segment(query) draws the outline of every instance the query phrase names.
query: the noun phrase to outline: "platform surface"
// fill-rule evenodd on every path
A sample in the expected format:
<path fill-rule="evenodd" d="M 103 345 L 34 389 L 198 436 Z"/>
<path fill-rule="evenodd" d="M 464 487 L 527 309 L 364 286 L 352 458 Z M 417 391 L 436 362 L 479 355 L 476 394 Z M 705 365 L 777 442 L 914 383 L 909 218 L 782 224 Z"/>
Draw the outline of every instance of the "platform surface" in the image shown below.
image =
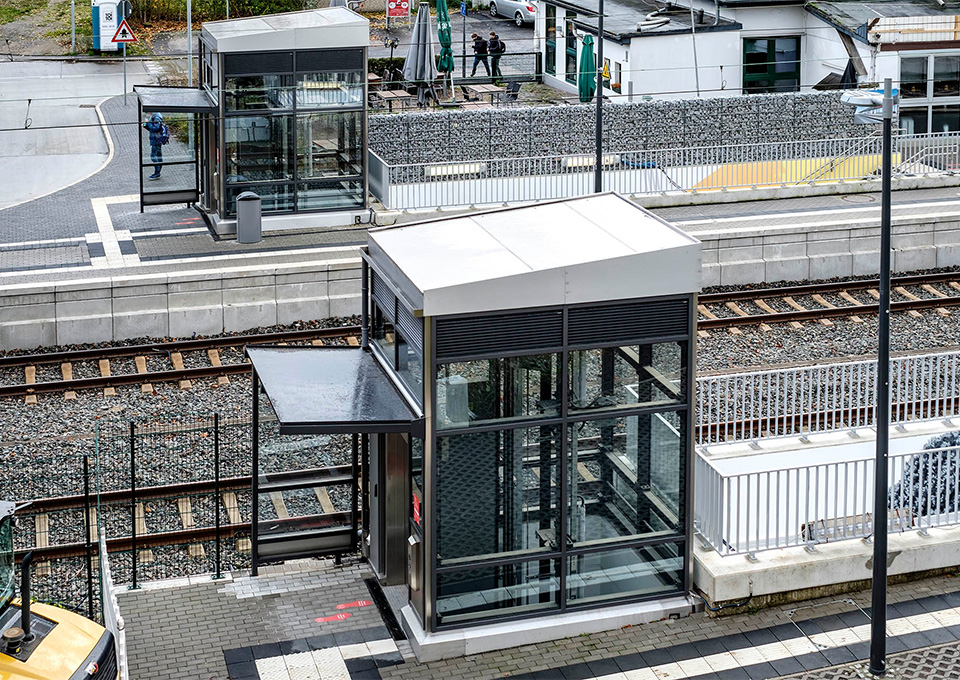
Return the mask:
<path fill-rule="evenodd" d="M 372 599 L 363 579 L 373 577 L 369 568 L 355 561 L 338 568 L 330 562 L 309 560 L 273 567 L 256 579 L 241 575 L 217 582 L 205 576 L 148 584 L 141 590 L 121 592 L 118 602 L 126 623 L 131 675 L 136 680 L 167 680 L 187 678 L 354 680 L 378 678 L 415 678 L 419 680 L 508 677 L 543 680 L 598 678 L 613 680 L 812 678 L 865 678 L 863 660 L 869 656 L 869 591 L 834 596 L 714 619 L 704 613 L 534 645 L 421 664 L 414 659 L 408 641 L 393 639 L 376 605 L 361 603 Z M 911 679 L 960 677 L 960 583 L 947 575 L 889 587 L 888 644 L 890 678 Z M 926 668 L 937 669 L 937 675 L 924 674 Z"/>

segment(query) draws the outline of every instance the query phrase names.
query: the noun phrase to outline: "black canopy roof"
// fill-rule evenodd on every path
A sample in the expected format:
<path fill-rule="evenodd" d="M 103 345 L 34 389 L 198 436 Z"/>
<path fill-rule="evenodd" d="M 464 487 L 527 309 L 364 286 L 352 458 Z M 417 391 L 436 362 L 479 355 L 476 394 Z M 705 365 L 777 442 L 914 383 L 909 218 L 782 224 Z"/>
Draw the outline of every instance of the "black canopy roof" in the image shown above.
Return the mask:
<path fill-rule="evenodd" d="M 168 113 L 216 113 L 216 105 L 210 98 L 206 91 L 200 88 L 141 86 L 137 85 L 133 88 L 139 97 L 142 110 L 149 113 L 155 112 Z"/>
<path fill-rule="evenodd" d="M 403 432 L 418 433 L 422 428 L 422 419 L 401 395 L 370 353 L 360 348 L 350 347 L 250 347 L 247 351 L 257 375 L 278 417 L 281 434 L 313 434 Z"/>

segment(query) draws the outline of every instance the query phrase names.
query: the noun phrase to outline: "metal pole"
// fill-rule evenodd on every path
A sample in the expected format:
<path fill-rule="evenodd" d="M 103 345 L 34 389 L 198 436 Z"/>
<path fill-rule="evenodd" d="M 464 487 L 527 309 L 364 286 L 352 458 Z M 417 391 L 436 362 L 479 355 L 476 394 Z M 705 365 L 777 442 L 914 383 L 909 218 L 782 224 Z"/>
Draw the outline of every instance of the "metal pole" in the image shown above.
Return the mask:
<path fill-rule="evenodd" d="M 75 9 L 75 0 L 71 0 L 71 52 L 76 54 L 76 42 Z"/>
<path fill-rule="evenodd" d="M 259 487 L 258 483 L 259 469 L 259 383 L 256 371 L 253 367 L 251 372 L 252 394 L 252 435 L 251 448 L 252 452 L 251 533 L 251 576 L 258 576 L 258 509 L 259 505 L 258 501 Z"/>
<path fill-rule="evenodd" d="M 192 62 L 193 58 L 192 41 L 192 7 L 191 0 L 187 0 L 187 36 L 188 44 L 187 48 L 188 64 L 188 86 L 193 88 L 193 81 Z"/>
<path fill-rule="evenodd" d="M 215 504 L 216 508 L 215 517 L 215 574 L 214 579 L 222 579 L 221 565 L 222 563 L 221 548 L 221 503 L 220 478 L 220 456 L 219 433 L 219 413 L 214 413 L 214 452 Z"/>
<path fill-rule="evenodd" d="M 84 515 L 85 537 L 85 556 L 88 593 L 88 618 L 94 619 L 93 596 L 92 571 L 92 544 L 90 520 L 90 512 L 91 508 L 90 499 L 89 476 L 89 457 L 85 455 L 83 459 L 84 493 Z"/>
<path fill-rule="evenodd" d="M 135 460 L 135 423 L 131 421 L 129 430 L 130 460 L 131 478 L 130 482 L 131 492 L 131 504 L 130 508 L 131 516 L 131 549 L 132 583 L 130 589 L 138 589 L 137 576 L 137 558 L 136 505 L 136 480 L 135 475 L 136 471 Z"/>
<path fill-rule="evenodd" d="M 877 386 L 877 435 L 875 473 L 874 533 L 870 670 L 875 675 L 883 675 L 886 669 L 886 624 L 888 460 L 890 397 L 889 365 L 890 361 L 890 319 L 891 175 L 892 81 L 887 77 L 884 82 L 883 113 L 882 186 L 880 263 L 879 334 Z"/>
<path fill-rule="evenodd" d="M 226 19 L 230 19 L 230 5 L 229 0 L 226 0 Z"/>
<path fill-rule="evenodd" d="M 125 106 L 127 102 L 127 82 L 126 59 L 126 43 L 122 43 L 123 63 L 123 100 Z"/>
<path fill-rule="evenodd" d="M 602 193 L 602 103 L 603 99 L 602 86 L 603 55 L 604 7 L 604 0 L 599 0 L 598 17 L 598 35 L 597 44 L 596 109 L 595 144 L 596 150 L 595 173 L 595 193 Z"/>
<path fill-rule="evenodd" d="M 466 45 L 466 14 L 465 11 L 462 15 L 462 46 L 463 50 L 462 65 L 462 77 L 466 79 L 466 62 L 467 58 Z"/>

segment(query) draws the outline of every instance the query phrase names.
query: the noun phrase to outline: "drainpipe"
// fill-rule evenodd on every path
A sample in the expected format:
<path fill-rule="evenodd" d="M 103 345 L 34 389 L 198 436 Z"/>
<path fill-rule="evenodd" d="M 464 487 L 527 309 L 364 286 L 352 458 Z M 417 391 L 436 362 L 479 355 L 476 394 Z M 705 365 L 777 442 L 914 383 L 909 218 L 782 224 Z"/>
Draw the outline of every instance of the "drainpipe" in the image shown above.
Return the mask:
<path fill-rule="evenodd" d="M 714 0 L 715 4 L 715 11 L 714 18 L 712 26 L 717 26 L 720 22 L 720 9 L 719 0 Z"/>

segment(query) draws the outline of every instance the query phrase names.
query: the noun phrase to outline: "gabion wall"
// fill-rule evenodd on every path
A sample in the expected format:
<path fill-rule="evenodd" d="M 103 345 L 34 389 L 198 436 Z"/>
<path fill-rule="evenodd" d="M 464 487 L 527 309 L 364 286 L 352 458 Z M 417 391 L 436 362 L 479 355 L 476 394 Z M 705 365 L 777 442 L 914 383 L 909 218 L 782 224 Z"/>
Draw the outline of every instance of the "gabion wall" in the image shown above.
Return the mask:
<path fill-rule="evenodd" d="M 876 126 L 853 124 L 853 108 L 840 102 L 838 92 L 771 95 L 762 95 L 610 105 L 604 106 L 604 149 L 611 152 L 866 136 L 872 132 Z M 595 105 L 502 108 L 474 111 L 410 113 L 369 117 L 369 147 L 389 164 L 421 163 L 586 153 L 594 149 Z"/>

